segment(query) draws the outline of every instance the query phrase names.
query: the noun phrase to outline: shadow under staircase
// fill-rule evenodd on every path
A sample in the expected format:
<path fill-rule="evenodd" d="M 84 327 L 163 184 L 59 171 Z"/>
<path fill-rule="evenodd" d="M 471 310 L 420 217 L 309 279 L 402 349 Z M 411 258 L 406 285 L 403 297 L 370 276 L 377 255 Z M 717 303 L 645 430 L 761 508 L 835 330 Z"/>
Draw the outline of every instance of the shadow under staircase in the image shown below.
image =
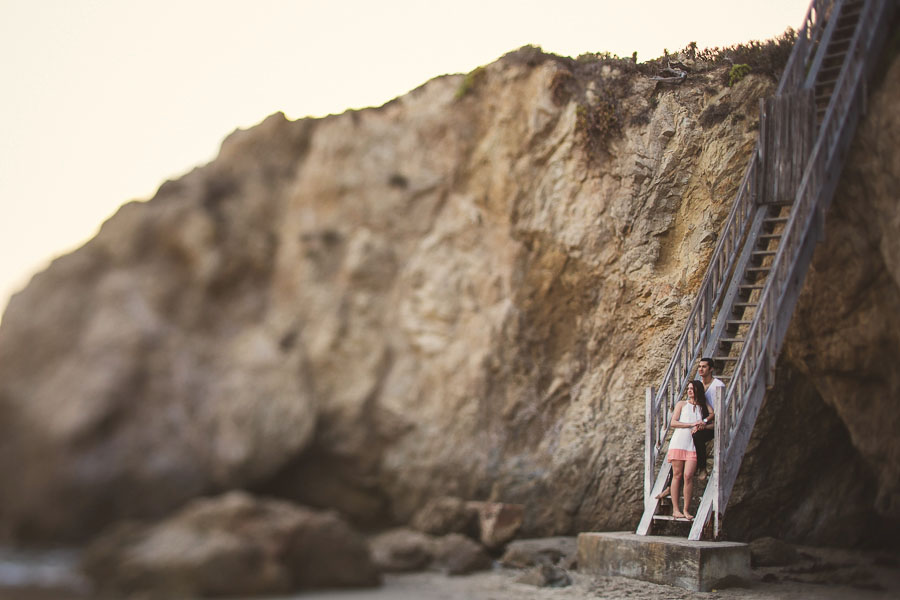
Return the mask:
<path fill-rule="evenodd" d="M 688 539 L 719 538 L 722 519 L 767 388 L 773 386 L 775 365 L 816 244 L 824 234 L 824 216 L 832 199 L 847 152 L 865 103 L 867 82 L 872 73 L 898 7 L 898 0 L 813 0 L 774 96 L 762 102 L 759 138 L 687 322 L 659 388 L 647 388 L 646 409 L 644 511 L 636 534 L 651 535 L 654 524 L 673 518 L 660 513 L 660 501 L 654 497 L 663 490 L 671 468 L 662 453 L 675 405 L 683 396 L 700 357 L 713 356 L 726 383 L 725 392 L 716 399 L 713 467 L 695 514 Z"/>

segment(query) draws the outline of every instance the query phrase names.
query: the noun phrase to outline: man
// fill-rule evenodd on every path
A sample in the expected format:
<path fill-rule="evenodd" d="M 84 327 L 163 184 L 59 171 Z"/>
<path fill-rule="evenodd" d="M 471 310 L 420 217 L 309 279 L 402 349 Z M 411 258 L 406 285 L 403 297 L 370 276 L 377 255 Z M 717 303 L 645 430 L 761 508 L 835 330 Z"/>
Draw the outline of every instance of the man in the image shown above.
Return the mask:
<path fill-rule="evenodd" d="M 713 359 L 706 357 L 700 359 L 698 365 L 697 374 L 703 383 L 708 407 L 712 412 L 714 409 L 714 395 L 717 388 L 723 388 L 723 394 L 725 385 L 723 381 L 714 376 L 715 371 L 715 367 Z"/>
<path fill-rule="evenodd" d="M 703 421 L 711 424 L 714 418 L 715 404 L 715 395 L 721 387 L 721 393 L 725 393 L 725 385 L 723 381 L 715 377 L 715 364 L 712 358 L 704 357 L 698 362 L 697 374 L 704 386 L 707 407 L 711 416 Z M 712 440 L 714 431 L 712 427 L 707 426 L 703 429 L 698 429 L 694 431 L 693 439 L 698 459 L 698 471 L 706 473 L 706 443 Z"/>

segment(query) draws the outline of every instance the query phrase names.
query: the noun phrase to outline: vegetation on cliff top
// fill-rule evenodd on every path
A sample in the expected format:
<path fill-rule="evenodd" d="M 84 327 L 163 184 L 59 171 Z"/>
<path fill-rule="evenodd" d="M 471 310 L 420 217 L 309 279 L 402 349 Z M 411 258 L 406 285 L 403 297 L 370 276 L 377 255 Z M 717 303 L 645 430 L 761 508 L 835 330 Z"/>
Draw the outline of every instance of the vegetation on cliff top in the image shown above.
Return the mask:
<path fill-rule="evenodd" d="M 796 32 L 790 27 L 782 34 L 766 41 L 755 40 L 730 46 L 699 49 L 694 41 L 678 52 L 670 55 L 666 50 L 663 56 L 641 63 L 637 63 L 637 54 L 624 58 L 607 52 L 583 54 L 574 59 L 545 52 L 539 47 L 529 45 L 507 54 L 503 59 L 533 67 L 551 59 L 563 67 L 551 81 L 551 92 L 554 103 L 561 105 L 574 100 L 577 104 L 577 129 L 589 158 L 602 157 L 608 150 L 609 142 L 621 133 L 625 126 L 647 122 L 649 110 L 655 109 L 657 89 L 644 107 L 627 106 L 625 101 L 631 94 L 634 77 L 640 75 L 649 77 L 681 72 L 687 80 L 693 75 L 722 69 L 722 86 L 732 86 L 751 73 L 767 76 L 777 81 L 787 62 L 796 39 Z M 483 75 L 483 67 L 466 75 L 457 93 L 458 99 L 474 91 Z"/>

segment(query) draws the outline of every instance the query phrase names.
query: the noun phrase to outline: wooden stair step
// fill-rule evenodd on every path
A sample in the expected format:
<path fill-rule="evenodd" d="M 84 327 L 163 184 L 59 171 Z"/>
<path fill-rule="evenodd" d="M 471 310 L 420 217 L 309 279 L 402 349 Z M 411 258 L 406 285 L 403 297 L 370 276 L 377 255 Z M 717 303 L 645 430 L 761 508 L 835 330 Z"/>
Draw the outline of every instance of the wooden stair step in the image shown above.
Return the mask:
<path fill-rule="evenodd" d="M 738 357 L 722 356 L 714 356 L 713 359 L 717 361 L 728 362 L 736 362 L 738 359 Z"/>
<path fill-rule="evenodd" d="M 745 338 L 723 338 L 719 340 L 719 343 L 743 343 L 745 340 Z"/>
<path fill-rule="evenodd" d="M 845 22 L 852 20 L 855 22 L 858 21 L 858 17 L 862 11 L 862 3 L 859 4 L 845 5 L 842 12 L 839 16 L 838 26 L 841 26 Z"/>
<path fill-rule="evenodd" d="M 756 284 L 742 284 L 738 286 L 741 289 L 757 289 L 762 290 L 764 287 L 764 285 Z"/>
<path fill-rule="evenodd" d="M 819 71 L 819 75 L 820 77 L 827 73 L 830 76 L 833 72 L 835 79 L 840 72 L 843 66 L 843 63 L 836 63 L 836 64 L 821 68 Z"/>
<path fill-rule="evenodd" d="M 746 308 L 750 307 L 754 307 L 758 306 L 758 302 L 735 302 L 732 306 L 738 307 L 742 307 Z"/>
<path fill-rule="evenodd" d="M 771 267 L 747 267 L 745 272 L 767 272 L 771 270 Z"/>
<path fill-rule="evenodd" d="M 753 320 L 726 320 L 727 325 L 728 324 L 735 324 L 744 325 L 751 324 Z"/>
<path fill-rule="evenodd" d="M 842 25 L 838 25 L 833 32 L 831 40 L 831 44 L 846 43 L 850 42 L 856 29 L 856 23 L 852 22 L 847 23 Z"/>
<path fill-rule="evenodd" d="M 652 517 L 654 521 L 661 521 L 682 522 L 688 524 L 693 523 L 692 519 L 691 521 L 684 518 L 680 518 L 676 519 L 676 518 L 670 515 L 655 515 Z"/>
<path fill-rule="evenodd" d="M 755 256 L 773 256 L 777 254 L 777 250 L 756 250 L 751 252 L 751 254 Z"/>
<path fill-rule="evenodd" d="M 770 233 L 768 234 L 761 234 L 757 237 L 760 239 L 780 239 L 784 235 L 780 233 Z"/>
<path fill-rule="evenodd" d="M 777 217 L 764 217 L 763 221 L 765 222 L 772 223 L 786 223 L 789 219 L 789 217 L 785 217 L 779 216 Z"/>

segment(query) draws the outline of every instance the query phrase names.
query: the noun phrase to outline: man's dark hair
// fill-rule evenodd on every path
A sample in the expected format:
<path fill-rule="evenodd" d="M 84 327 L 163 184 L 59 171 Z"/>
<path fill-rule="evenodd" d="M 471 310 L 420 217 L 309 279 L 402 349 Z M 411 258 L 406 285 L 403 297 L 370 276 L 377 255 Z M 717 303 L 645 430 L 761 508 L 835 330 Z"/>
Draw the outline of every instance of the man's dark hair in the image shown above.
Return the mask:
<path fill-rule="evenodd" d="M 709 366 L 711 370 L 711 371 L 715 372 L 716 370 L 716 365 L 715 361 L 711 358 L 707 357 L 700 358 L 700 362 L 706 362 Z"/>

